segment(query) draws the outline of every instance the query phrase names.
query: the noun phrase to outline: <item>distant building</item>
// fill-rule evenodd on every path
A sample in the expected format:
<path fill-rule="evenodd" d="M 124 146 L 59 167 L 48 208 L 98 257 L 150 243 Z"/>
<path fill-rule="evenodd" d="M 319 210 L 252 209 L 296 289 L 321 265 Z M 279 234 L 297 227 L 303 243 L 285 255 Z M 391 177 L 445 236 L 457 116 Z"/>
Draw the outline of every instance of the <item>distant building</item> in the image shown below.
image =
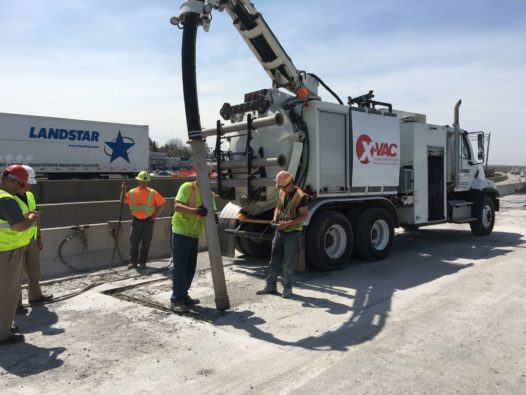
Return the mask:
<path fill-rule="evenodd" d="M 163 158 L 164 162 L 164 166 L 162 169 L 168 170 L 191 169 L 194 167 L 193 161 L 192 158 L 182 157 L 170 157 L 166 156 Z M 151 168 L 154 170 L 157 168 Z"/>
<path fill-rule="evenodd" d="M 164 170 L 168 167 L 166 167 L 167 158 L 165 154 L 161 152 L 157 152 L 151 151 L 149 153 L 149 169 L 152 170 Z"/>

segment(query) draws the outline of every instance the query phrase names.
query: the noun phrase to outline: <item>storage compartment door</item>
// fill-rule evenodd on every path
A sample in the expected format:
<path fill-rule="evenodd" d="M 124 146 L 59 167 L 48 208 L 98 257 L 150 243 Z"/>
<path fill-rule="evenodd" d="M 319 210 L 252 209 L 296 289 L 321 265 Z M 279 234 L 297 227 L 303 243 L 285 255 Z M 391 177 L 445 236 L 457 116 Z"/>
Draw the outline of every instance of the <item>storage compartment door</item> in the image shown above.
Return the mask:
<path fill-rule="evenodd" d="M 347 121 L 347 114 L 324 111 L 319 110 L 319 177 L 320 193 L 346 192 L 347 188 L 346 181 L 346 153 L 347 141 L 346 137 Z"/>

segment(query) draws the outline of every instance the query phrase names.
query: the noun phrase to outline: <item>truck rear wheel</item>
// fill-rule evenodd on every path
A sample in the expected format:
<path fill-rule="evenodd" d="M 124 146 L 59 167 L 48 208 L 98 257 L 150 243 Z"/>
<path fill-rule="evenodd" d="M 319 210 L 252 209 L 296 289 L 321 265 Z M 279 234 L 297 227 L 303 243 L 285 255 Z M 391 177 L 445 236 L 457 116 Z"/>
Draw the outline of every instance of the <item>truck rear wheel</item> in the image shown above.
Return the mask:
<path fill-rule="evenodd" d="M 390 252 L 394 239 L 394 230 L 393 219 L 385 209 L 376 207 L 366 209 L 361 213 L 356 222 L 355 233 L 355 246 L 357 253 L 360 258 L 372 261 L 385 258 Z"/>
<path fill-rule="evenodd" d="M 238 237 L 236 237 L 235 240 L 235 249 L 239 251 L 241 254 L 250 256 L 252 255 L 251 251 L 247 250 L 245 247 L 245 243 L 241 242 L 242 238 Z"/>
<path fill-rule="evenodd" d="M 354 207 L 348 210 L 345 214 L 351 225 L 353 230 L 356 229 L 356 223 L 357 219 L 361 213 L 365 208 L 360 206 L 358 207 Z M 351 256 L 353 258 L 358 258 L 357 248 L 353 248 Z"/>
<path fill-rule="evenodd" d="M 488 235 L 492 232 L 495 222 L 495 207 L 493 201 L 490 197 L 486 196 L 484 200 L 484 205 L 480 217 L 475 221 L 470 223 L 470 227 L 474 235 L 479 236 L 484 236 Z"/>
<path fill-rule="evenodd" d="M 334 211 L 323 211 L 314 217 L 307 228 L 306 241 L 306 255 L 310 263 L 315 267 L 324 270 L 336 270 L 341 268 L 344 264 L 348 262 L 351 255 L 353 243 L 353 236 L 352 227 L 347 218 L 341 213 Z"/>
<path fill-rule="evenodd" d="M 241 253 L 259 258 L 269 258 L 271 254 L 271 249 L 272 247 L 270 242 L 265 240 L 255 240 L 250 238 L 242 237 L 236 237 L 236 249 L 240 251 Z"/>
<path fill-rule="evenodd" d="M 271 252 L 272 244 L 270 240 L 263 239 L 259 239 L 247 237 L 243 237 L 237 236 L 235 239 L 235 248 L 243 254 L 259 258 L 270 258 Z M 248 224 L 245 229 L 246 231 L 251 232 L 258 233 L 262 232 L 262 227 L 254 224 Z"/>

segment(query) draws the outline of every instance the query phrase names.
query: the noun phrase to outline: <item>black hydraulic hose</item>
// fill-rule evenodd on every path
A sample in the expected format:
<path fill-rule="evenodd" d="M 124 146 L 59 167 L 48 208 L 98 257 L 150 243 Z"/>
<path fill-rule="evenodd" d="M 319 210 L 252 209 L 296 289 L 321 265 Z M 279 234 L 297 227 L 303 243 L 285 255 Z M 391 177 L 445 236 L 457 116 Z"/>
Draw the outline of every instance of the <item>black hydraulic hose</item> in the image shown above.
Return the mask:
<path fill-rule="evenodd" d="M 192 135 L 192 133 L 201 132 L 201 125 L 198 100 L 196 76 L 196 43 L 199 15 L 195 13 L 190 13 L 185 16 L 182 43 L 182 67 L 183 89 L 187 126 L 190 139 L 202 138 L 200 135 Z"/>
<path fill-rule="evenodd" d="M 56 297 L 49 301 L 41 303 L 33 304 L 39 306 L 52 304 L 64 301 L 72 298 L 88 291 L 98 286 L 115 282 L 120 281 L 132 279 L 151 275 L 163 272 L 169 270 L 172 264 L 171 260 L 166 266 L 153 270 L 145 274 L 141 274 L 130 276 L 123 276 L 111 269 L 110 270 L 111 273 L 117 274 L 120 278 L 109 280 L 98 281 L 88 285 L 80 289 L 67 294 Z M 73 268 L 63 261 L 66 265 L 74 270 L 77 269 Z"/>
<path fill-rule="evenodd" d="M 77 226 L 73 228 L 72 228 L 76 232 L 71 235 L 67 236 L 60 244 L 58 248 L 58 256 L 60 261 L 67 267 L 75 272 L 80 273 L 86 273 L 90 271 L 88 270 L 83 270 L 76 268 L 73 266 L 67 263 L 63 256 L 62 251 L 63 246 L 84 231 L 84 228 L 90 227 L 88 226 Z"/>
<path fill-rule="evenodd" d="M 310 73 L 309 74 L 309 75 L 316 79 L 328 92 L 332 94 L 335 99 L 339 102 L 339 104 L 343 105 L 343 102 L 335 92 L 322 80 L 317 75 Z"/>

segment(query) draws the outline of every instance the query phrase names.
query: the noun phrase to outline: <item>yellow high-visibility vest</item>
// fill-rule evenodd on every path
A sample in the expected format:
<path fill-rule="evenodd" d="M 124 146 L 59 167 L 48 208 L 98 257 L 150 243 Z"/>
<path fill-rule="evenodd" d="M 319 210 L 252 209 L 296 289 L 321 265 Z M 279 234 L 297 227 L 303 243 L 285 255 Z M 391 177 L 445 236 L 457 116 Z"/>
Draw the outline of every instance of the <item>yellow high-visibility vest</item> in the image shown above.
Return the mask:
<path fill-rule="evenodd" d="M 34 196 L 32 192 L 26 191 L 27 204 L 21 199 L 16 195 L 14 195 L 14 199 L 16 200 L 18 204 L 21 208 L 24 214 L 29 211 L 33 211 L 36 210 L 36 201 Z M 27 241 L 26 245 L 30 243 L 32 239 L 36 239 L 38 231 L 36 223 L 24 231 L 19 233 L 20 237 L 24 239 L 24 242 Z"/>
<path fill-rule="evenodd" d="M 306 195 L 300 188 L 296 188 L 295 193 L 285 208 L 284 201 L 287 193 L 281 189 L 279 192 L 278 208 L 280 213 L 278 219 L 283 221 L 288 220 L 294 220 L 297 216 L 297 208 L 302 199 Z M 289 227 L 283 230 L 285 232 L 297 231 L 302 229 L 304 223 L 300 222 Z"/>
<path fill-rule="evenodd" d="M 24 246 L 29 244 L 29 240 L 20 236 L 20 234 L 25 232 L 18 232 L 11 229 L 10 225 L 7 221 L 0 219 L 0 251 L 10 251 Z M 13 195 L 10 194 L 4 190 L 0 189 L 0 199 L 12 198 L 20 205 Z M 22 207 L 19 208 L 23 211 Z"/>

